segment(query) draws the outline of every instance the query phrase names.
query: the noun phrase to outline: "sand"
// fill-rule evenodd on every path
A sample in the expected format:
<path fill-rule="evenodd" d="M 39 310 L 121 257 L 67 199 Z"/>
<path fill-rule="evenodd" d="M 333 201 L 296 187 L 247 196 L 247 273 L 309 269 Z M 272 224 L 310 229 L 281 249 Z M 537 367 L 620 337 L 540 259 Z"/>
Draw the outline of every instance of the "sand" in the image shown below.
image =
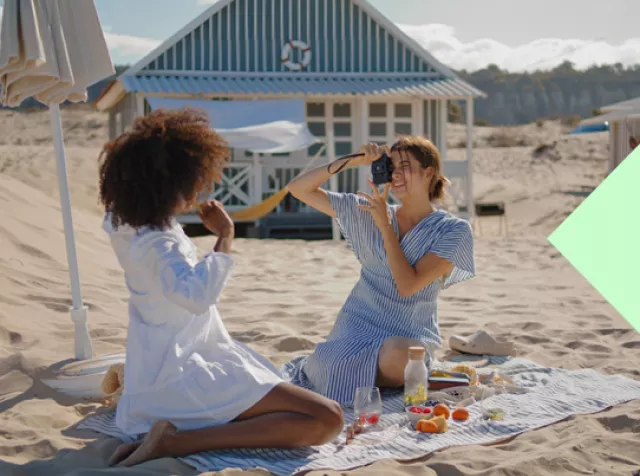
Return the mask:
<path fill-rule="evenodd" d="M 444 292 L 440 301 L 441 330 L 445 339 L 454 334 L 470 334 L 480 328 L 517 343 L 522 355 L 541 364 L 572 369 L 590 368 L 640 379 L 640 337 L 545 239 L 607 174 L 607 134 L 567 137 L 559 123 L 549 123 L 507 129 L 478 128 L 475 139 L 475 189 L 477 201 L 505 201 L 508 215 L 509 237 L 498 234 L 497 219 L 483 219 L 476 241 L 478 278 Z M 96 475 L 105 473 L 105 461 L 118 442 L 69 428 L 102 405 L 59 396 L 37 381 L 38 373 L 50 364 L 72 357 L 73 331 L 67 310 L 70 300 L 64 241 L 47 113 L 0 112 L 0 372 L 0 474 L 41 475 Z M 358 264 L 343 243 L 237 240 L 233 247 L 238 266 L 219 306 L 230 332 L 278 364 L 307 352 L 324 339 L 358 274 Z M 593 415 L 579 416 L 496 445 L 452 448 L 407 465 L 386 461 L 348 473 L 367 475 L 526 475 L 571 474 L 627 475 L 640 468 L 640 400 Z M 106 137 L 106 117 L 83 108 L 63 112 L 83 294 L 90 309 L 90 329 L 96 354 L 122 352 L 126 336 L 126 294 L 121 272 L 101 228 L 101 215 L 96 196 L 97 155 Z M 167 458 L 116 474 L 194 474 L 192 468 Z M 464 127 L 453 125 L 450 130 L 449 155 L 463 158 Z M 203 252 L 213 244 L 210 236 L 196 239 Z M 239 474 L 234 469 L 222 474 Z"/>

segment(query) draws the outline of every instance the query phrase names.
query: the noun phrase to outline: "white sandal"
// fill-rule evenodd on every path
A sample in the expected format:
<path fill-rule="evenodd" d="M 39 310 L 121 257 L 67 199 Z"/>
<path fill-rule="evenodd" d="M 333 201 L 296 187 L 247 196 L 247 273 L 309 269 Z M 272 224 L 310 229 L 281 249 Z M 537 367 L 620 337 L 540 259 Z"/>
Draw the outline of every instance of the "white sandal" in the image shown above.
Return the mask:
<path fill-rule="evenodd" d="M 478 355 L 488 355 L 499 356 L 514 355 L 516 350 L 514 344 L 510 342 L 499 342 L 483 330 L 479 330 L 470 337 L 464 337 L 456 335 L 449 338 L 449 347 L 453 350 L 463 353 Z"/>

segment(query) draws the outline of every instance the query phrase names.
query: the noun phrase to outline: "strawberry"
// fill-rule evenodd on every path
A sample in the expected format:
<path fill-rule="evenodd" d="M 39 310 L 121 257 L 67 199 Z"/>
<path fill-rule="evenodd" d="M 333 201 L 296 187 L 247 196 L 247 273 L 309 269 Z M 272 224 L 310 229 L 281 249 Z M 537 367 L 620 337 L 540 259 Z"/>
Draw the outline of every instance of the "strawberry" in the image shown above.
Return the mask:
<path fill-rule="evenodd" d="M 374 425 L 378 423 L 379 419 L 378 415 L 374 414 L 373 414 L 368 417 L 367 422 L 372 425 Z"/>

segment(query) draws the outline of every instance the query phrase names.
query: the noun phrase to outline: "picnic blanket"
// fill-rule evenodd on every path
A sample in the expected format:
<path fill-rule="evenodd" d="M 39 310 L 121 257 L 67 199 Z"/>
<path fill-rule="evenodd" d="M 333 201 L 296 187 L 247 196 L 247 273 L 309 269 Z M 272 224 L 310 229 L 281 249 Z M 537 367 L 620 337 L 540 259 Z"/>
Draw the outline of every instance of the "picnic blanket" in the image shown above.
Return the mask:
<path fill-rule="evenodd" d="M 383 393 L 384 413 L 375 428 L 357 437 L 351 445 L 345 445 L 345 432 L 329 444 L 318 447 L 283 450 L 275 449 L 253 450 L 243 449 L 205 452 L 178 459 L 200 471 L 218 471 L 228 468 L 250 469 L 263 468 L 278 476 L 293 475 L 311 470 L 348 470 L 367 465 L 383 459 L 410 460 L 453 446 L 494 443 L 562 420 L 572 415 L 595 413 L 615 405 L 640 398 L 640 381 L 617 375 L 604 375 L 590 369 L 574 371 L 541 367 L 531 361 L 520 358 L 500 358 L 490 357 L 487 365 L 496 366 L 500 373 L 508 376 L 520 387 L 528 389 L 526 393 L 496 395 L 467 407 L 471 417 L 465 422 L 450 421 L 449 430 L 443 434 L 421 434 L 412 429 L 404 412 L 402 393 L 397 391 Z M 80 423 L 76 428 L 93 430 L 129 442 L 133 440 L 118 430 L 115 424 L 115 412 L 91 416 Z M 486 407 L 501 407 L 506 411 L 503 421 L 486 420 L 482 415 L 482 404 Z M 345 407 L 345 418 L 349 424 L 353 420 L 353 411 Z"/>

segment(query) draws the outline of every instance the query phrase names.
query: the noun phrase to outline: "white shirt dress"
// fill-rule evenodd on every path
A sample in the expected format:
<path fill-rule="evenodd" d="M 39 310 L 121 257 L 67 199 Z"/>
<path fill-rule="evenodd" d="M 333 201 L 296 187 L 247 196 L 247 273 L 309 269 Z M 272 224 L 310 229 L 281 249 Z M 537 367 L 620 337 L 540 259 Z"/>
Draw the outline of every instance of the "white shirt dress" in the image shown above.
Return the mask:
<path fill-rule="evenodd" d="M 194 429 L 228 423 L 253 406 L 282 381 L 276 369 L 266 359 L 243 344 L 233 340 L 224 325 L 216 307 L 233 267 L 233 259 L 225 253 L 213 252 L 198 262 L 196 247 L 175 220 L 170 228 L 161 231 L 148 228 L 134 229 L 128 226 L 113 227 L 108 214 L 104 221 L 104 229 L 110 237 L 113 248 L 124 271 L 129 293 L 129 325 L 127 338 L 124 391 L 117 408 L 116 423 L 122 431 L 133 436 L 147 432 L 152 424 L 159 420 L 168 420 L 180 430 Z"/>

